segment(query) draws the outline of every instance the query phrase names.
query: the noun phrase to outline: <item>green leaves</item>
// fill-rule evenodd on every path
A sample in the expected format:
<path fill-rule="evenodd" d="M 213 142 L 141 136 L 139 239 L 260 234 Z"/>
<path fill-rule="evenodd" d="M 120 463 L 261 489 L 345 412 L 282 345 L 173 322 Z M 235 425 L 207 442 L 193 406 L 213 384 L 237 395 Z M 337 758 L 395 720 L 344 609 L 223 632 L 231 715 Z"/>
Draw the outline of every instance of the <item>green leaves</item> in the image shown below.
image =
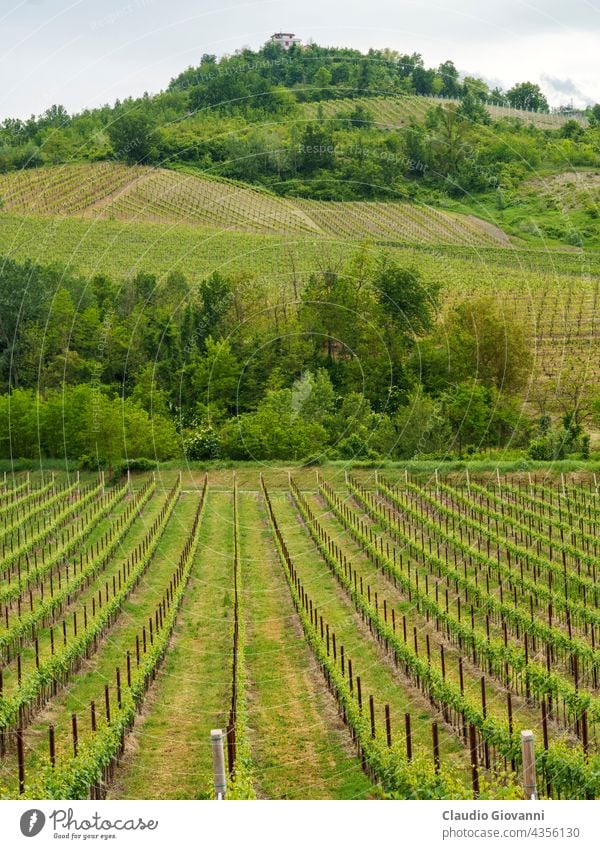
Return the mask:
<path fill-rule="evenodd" d="M 25 798 L 76 799 L 88 798 L 91 785 L 102 785 L 104 770 L 119 754 L 124 736 L 134 723 L 136 714 L 157 667 L 164 658 L 193 563 L 198 541 L 201 517 L 205 502 L 205 486 L 191 531 L 174 575 L 173 582 L 176 586 L 161 628 L 156 630 L 153 643 L 148 646 L 139 666 L 133 669 L 131 687 L 123 687 L 121 696 L 122 704 L 120 709 L 113 707 L 110 724 L 102 725 L 96 733 L 81 742 L 77 757 L 58 762 L 55 770 L 47 763 L 26 787 Z M 169 520 L 180 493 L 181 483 L 180 477 L 167 498 L 166 509 L 158 525 L 151 543 L 131 574 L 122 592 L 129 592 L 143 573 L 152 558 L 161 535 Z M 103 608 L 101 617 L 104 624 L 113 618 L 123 600 L 121 593 Z"/>

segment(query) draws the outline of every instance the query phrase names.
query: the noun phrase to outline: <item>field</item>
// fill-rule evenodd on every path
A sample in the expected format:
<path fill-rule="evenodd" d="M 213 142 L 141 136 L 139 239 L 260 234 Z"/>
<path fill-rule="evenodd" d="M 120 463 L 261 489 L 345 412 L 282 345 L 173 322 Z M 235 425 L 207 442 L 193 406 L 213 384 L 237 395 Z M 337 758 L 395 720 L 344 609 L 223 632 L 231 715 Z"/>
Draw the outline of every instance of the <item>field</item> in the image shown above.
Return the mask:
<path fill-rule="evenodd" d="M 312 272 L 337 266 L 362 244 L 358 237 L 337 237 L 301 234 L 284 236 L 194 227 L 188 225 L 82 218 L 31 216 L 1 213 L 0 254 L 16 259 L 58 264 L 84 275 L 107 274 L 117 281 L 141 271 L 153 272 L 160 281 L 171 271 L 182 271 L 192 282 L 215 271 L 251 276 L 270 306 L 296 298 L 297 291 Z M 591 386 L 597 378 L 600 349 L 597 331 L 597 309 L 600 274 L 600 255 L 595 252 L 526 250 L 510 247 L 411 244 L 372 240 L 364 242 L 369 250 L 387 249 L 401 261 L 440 281 L 444 298 L 444 311 L 459 299 L 490 294 L 499 301 L 508 322 L 515 315 L 530 326 L 535 359 L 532 386 L 548 383 L 571 371 Z M 351 216 L 340 216 L 341 227 Z"/>
<path fill-rule="evenodd" d="M 540 794 L 551 798 L 589 798 L 599 796 L 600 655 L 597 568 L 600 501 L 595 481 L 503 476 L 425 476 L 390 467 L 383 475 L 367 470 L 264 470 L 249 466 L 240 474 L 166 471 L 106 486 L 103 478 L 40 474 L 7 478 L 0 487 L 0 589 L 2 674 L 0 680 L 0 797 L 5 798 L 205 798 L 213 796 L 210 730 L 226 730 L 230 798 L 375 798 L 385 794 L 403 798 L 521 798 L 521 729 L 533 730 Z"/>
<path fill-rule="evenodd" d="M 270 193 L 230 182 L 157 168 L 131 167 L 110 162 L 91 165 L 79 164 L 21 171 L 0 176 L 1 210 L 10 214 L 78 217 L 140 223 L 148 222 L 240 232 L 353 239 L 393 240 L 418 244 L 500 245 L 508 242 L 508 237 L 499 229 L 472 216 L 442 212 L 433 208 L 392 201 L 384 202 L 331 203 L 282 199 Z"/>
<path fill-rule="evenodd" d="M 460 101 L 447 98 L 436 98 L 411 95 L 392 97 L 383 95 L 379 97 L 370 97 L 342 99 L 305 104 L 303 108 L 305 116 L 312 119 L 316 118 L 320 107 L 325 118 L 333 118 L 340 113 L 347 113 L 360 105 L 369 112 L 380 126 L 390 128 L 406 126 L 412 122 L 423 122 L 429 109 L 448 103 L 460 104 Z M 493 119 L 517 119 L 526 124 L 532 124 L 537 127 L 547 129 L 555 129 L 573 117 L 585 125 L 586 121 L 581 114 L 565 115 L 558 113 L 543 113 L 517 109 L 506 106 L 487 105 L 487 110 Z"/>

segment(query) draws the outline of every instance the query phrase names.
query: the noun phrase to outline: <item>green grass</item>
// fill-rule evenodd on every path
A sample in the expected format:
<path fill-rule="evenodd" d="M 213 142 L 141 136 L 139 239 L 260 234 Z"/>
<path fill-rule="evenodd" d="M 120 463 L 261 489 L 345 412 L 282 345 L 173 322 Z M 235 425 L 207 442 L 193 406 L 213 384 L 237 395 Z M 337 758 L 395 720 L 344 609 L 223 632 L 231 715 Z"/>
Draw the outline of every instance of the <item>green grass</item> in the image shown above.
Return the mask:
<path fill-rule="evenodd" d="M 327 693 L 322 675 L 314 663 L 298 622 L 268 525 L 264 504 L 258 493 L 240 493 L 240 541 L 242 578 L 247 639 L 246 656 L 249 695 L 250 741 L 258 791 L 260 797 L 296 799 L 325 798 L 358 799 L 369 794 L 371 786 L 351 748 L 347 732 L 338 718 L 333 700 Z"/>
<path fill-rule="evenodd" d="M 359 105 L 363 106 L 373 117 L 376 122 L 385 127 L 400 127 L 408 125 L 412 120 L 423 121 L 428 110 L 449 102 L 439 98 L 414 95 L 401 95 L 389 96 L 383 95 L 372 97 L 345 98 L 302 104 L 301 109 L 307 119 L 314 120 L 321 108 L 325 118 L 332 118 L 341 113 L 347 113 L 353 110 Z M 524 124 L 532 124 L 543 129 L 556 129 L 566 122 L 570 116 L 534 112 L 515 109 L 509 106 L 488 105 L 486 108 L 493 119 L 519 118 Z M 585 126 L 588 121 L 579 114 L 578 119 Z"/>
<path fill-rule="evenodd" d="M 231 687 L 233 545 L 231 493 L 209 492 L 200 530 L 199 545 L 190 579 L 166 659 L 147 698 L 141 718 L 128 741 L 126 756 L 118 771 L 110 794 L 112 798 L 198 799 L 210 796 L 212 785 L 212 757 L 210 745 L 210 729 L 226 727 Z M 187 509 L 170 533 L 184 538 L 198 495 L 183 494 Z"/>
<path fill-rule="evenodd" d="M 99 219 L 22 216 L 4 213 L 0 217 L 0 254 L 16 259 L 52 263 L 85 275 L 105 274 L 120 282 L 139 271 L 151 272 L 161 281 L 171 272 L 182 271 L 192 283 L 214 272 L 249 275 L 252 279 L 252 296 L 257 306 L 274 308 L 285 297 L 295 300 L 294 285 L 301 289 L 310 274 L 329 266 L 339 268 L 366 239 L 367 249 L 378 255 L 385 249 L 401 264 L 417 267 L 426 279 L 441 283 L 442 319 L 457 301 L 490 295 L 498 300 L 508 323 L 514 316 L 531 328 L 535 360 L 534 383 L 557 379 L 563 371 L 581 372 L 581 363 L 586 364 L 585 378 L 592 386 L 597 382 L 596 365 L 600 351 L 595 317 L 600 275 L 600 251 L 530 249 L 432 244 L 407 245 L 397 240 L 378 240 L 372 232 L 356 233 L 346 238 L 323 235 L 271 235 L 194 227 L 181 224 L 123 222 Z M 0 463 L 0 472 L 35 467 L 36 463 L 18 459 Z M 65 468 L 66 461 L 54 461 L 55 468 Z"/>
<path fill-rule="evenodd" d="M 402 615 L 406 616 L 409 645 L 414 645 L 414 627 L 417 631 L 419 652 L 424 655 L 426 651 L 426 634 L 429 634 L 432 666 L 441 672 L 441 661 L 440 646 L 444 645 L 446 671 L 446 678 L 458 687 L 460 680 L 458 665 L 459 653 L 457 646 L 445 639 L 443 632 L 436 631 L 434 623 L 418 612 L 414 603 L 393 586 L 391 582 L 382 575 L 337 519 L 333 518 L 323 499 L 308 495 L 308 500 L 323 527 L 344 551 L 356 570 L 363 575 L 364 590 L 369 582 L 372 598 L 377 591 L 379 607 L 383 607 L 383 598 L 387 601 L 388 607 L 396 609 L 396 621 L 400 624 Z M 486 680 L 486 698 L 488 714 L 504 722 L 507 717 L 506 693 L 504 687 L 488 674 Z M 515 696 L 513 700 L 513 709 L 516 728 L 537 728 L 540 723 L 540 713 L 523 699 Z M 468 653 L 463 653 L 465 694 L 476 705 L 480 698 L 480 679 L 483 674 L 480 668 L 471 663 Z M 384 544 L 388 543 L 391 551 L 396 547 L 402 549 L 385 530 L 382 524 L 375 523 L 348 494 L 348 504 L 359 515 L 367 527 L 371 527 Z M 419 563 L 411 560 L 413 577 L 417 569 L 420 574 L 420 586 L 423 591 L 425 584 L 424 572 Z M 476 617 L 475 624 L 485 634 L 485 620 Z M 429 574 L 430 595 L 434 593 L 435 580 L 433 575 Z M 450 592 L 452 611 L 455 615 L 455 592 Z M 444 596 L 445 584 L 440 582 L 441 593 L 440 598 Z M 468 609 L 463 606 L 463 613 L 468 620 Z M 407 553 L 403 552 L 404 562 L 407 569 Z M 500 634 L 493 631 L 492 636 L 498 638 Z M 401 627 L 398 623 L 397 631 L 401 634 Z"/>
<path fill-rule="evenodd" d="M 91 221 L 99 218 L 133 222 L 151 221 L 165 225 L 186 224 L 200 229 L 207 227 L 233 231 L 356 238 L 389 239 L 413 243 L 454 244 L 502 244 L 508 241 L 503 232 L 481 224 L 476 218 L 446 213 L 394 199 L 390 202 L 325 203 L 278 197 L 242 184 L 205 178 L 201 172 L 194 174 L 160 168 L 127 167 L 113 162 L 32 169 L 0 176 L 0 191 L 3 201 L 2 210 L 12 214 L 85 217 Z"/>
<path fill-rule="evenodd" d="M 112 575 L 117 576 L 129 553 L 144 537 L 148 527 L 157 515 L 161 505 L 161 498 L 155 494 L 145 506 L 141 517 L 137 519 L 127 533 L 105 569 L 97 574 L 93 582 L 71 598 L 62 615 L 58 615 L 53 627 L 56 649 L 60 649 L 63 643 L 62 622 L 66 622 L 68 639 L 74 633 L 74 613 L 77 614 L 78 629 L 82 631 L 84 623 L 83 606 L 87 607 L 88 623 L 92 623 L 92 598 L 97 599 L 98 587 L 104 587 L 106 581 L 112 586 Z M 43 625 L 36 630 L 39 643 L 39 656 L 42 663 L 51 656 L 50 628 Z M 35 649 L 31 643 L 21 648 L 22 675 L 24 680 L 28 673 L 35 673 Z M 108 517 L 97 524 L 87 539 L 83 550 L 89 550 L 110 528 L 112 518 Z M 16 665 L 13 658 L 13 663 L 4 666 L 3 672 L 5 696 L 9 694 L 16 686 Z M 113 522 L 124 512 L 127 502 L 123 500 L 112 513 Z M 39 585 L 33 587 L 34 603 L 40 598 Z M 44 581 L 46 599 L 50 596 L 49 578 Z M 54 585 L 58 590 L 58 582 L 54 577 Z"/>
<path fill-rule="evenodd" d="M 543 246 L 551 250 L 573 250 L 581 246 L 589 251 L 597 252 L 600 246 L 599 184 L 597 174 L 589 168 L 572 168 L 559 170 L 555 167 L 539 167 L 533 175 L 511 190 L 492 191 L 461 199 L 440 197 L 439 204 L 441 209 L 464 214 L 472 214 L 492 223 L 512 236 L 516 243 L 524 247 L 539 248 Z"/>
<path fill-rule="evenodd" d="M 1 213 L 0 254 L 22 261 L 28 259 L 45 264 L 56 263 L 83 274 L 107 274 L 117 280 L 141 270 L 154 273 L 160 278 L 172 271 L 182 271 L 191 278 L 208 274 L 215 270 L 226 272 L 247 272 L 270 279 L 290 279 L 290 262 L 293 258 L 297 274 L 301 275 L 321 267 L 324 257 L 334 263 L 347 256 L 363 242 L 393 250 L 400 261 L 417 262 L 426 273 L 439 273 L 442 281 L 485 284 L 486 268 L 497 286 L 515 287 L 515 273 L 525 282 L 528 274 L 546 273 L 536 281 L 539 288 L 562 273 L 580 274 L 584 271 L 594 274 L 600 273 L 600 253 L 570 250 L 554 251 L 480 246 L 473 248 L 456 245 L 405 245 L 399 240 L 377 240 L 366 232 L 350 238 L 298 235 L 272 235 L 193 227 L 176 223 L 170 224 L 18 215 Z"/>
<path fill-rule="evenodd" d="M 242 598 L 248 731 L 256 794 L 261 798 L 369 798 L 378 794 L 360 768 L 357 756 L 300 628 L 259 491 L 259 466 L 237 466 Z M 200 799 L 211 796 L 212 764 L 209 736 L 211 728 L 225 727 L 230 703 L 233 595 L 233 468 L 211 471 L 210 488 L 200 528 L 198 551 L 167 654 L 126 743 L 126 752 L 109 785 L 110 798 Z M 361 679 L 364 703 L 374 695 L 378 729 L 382 730 L 385 704 L 390 704 L 393 738 L 402 745 L 404 738 L 404 712 L 411 712 L 414 749 L 431 758 L 431 721 L 439 721 L 442 762 L 469 786 L 468 756 L 464 746 L 424 695 L 408 680 L 373 636 L 321 557 L 290 496 L 287 469 L 273 467 L 264 471 L 277 519 L 307 593 L 336 637 L 339 659 L 341 645 Z M 202 476 L 198 470 L 184 474 L 183 491 L 140 585 L 132 592 L 115 624 L 71 680 L 25 730 L 26 774 L 31 777 L 48 755 L 48 722 L 56 725 L 59 760 L 72 757 L 71 713 L 78 714 L 80 740 L 90 735 L 89 702 L 96 701 L 99 726 L 104 722 L 104 683 L 110 684 L 112 706 L 116 710 L 115 667 L 119 666 L 125 683 L 125 652 L 135 647 L 135 638 L 154 610 L 174 570 L 197 507 Z M 425 654 L 425 634 L 430 638 L 432 665 L 440 669 L 440 644 L 444 644 L 447 678 L 458 685 L 458 649 L 377 569 L 316 492 L 315 469 L 294 470 L 294 475 L 329 536 L 341 547 L 382 611 L 383 599 L 396 611 L 397 634 L 402 634 L 402 615 L 406 616 L 410 641 L 416 627 L 420 654 Z M 93 593 L 116 571 L 156 515 L 177 472 L 173 468 L 159 473 L 159 490 L 126 536 L 120 551 L 97 582 L 74 599 L 65 614 L 71 631 L 72 610 L 90 602 Z M 368 526 L 392 546 L 395 540 L 381 520 L 369 518 L 345 486 L 343 464 L 327 465 L 326 476 Z M 528 726 L 541 736 L 539 708 L 513 693 L 515 731 Z M 487 713 L 502 722 L 506 716 L 506 693 L 503 683 L 486 674 Z M 472 703 L 478 705 L 482 670 L 464 655 L 465 690 Z M 16 793 L 16 757 L 13 745 L 0 763 L 0 783 Z M 413 577 L 418 567 L 421 590 L 427 573 L 430 594 L 433 598 L 435 577 L 413 559 Z M 14 693 L 14 662 L 5 671 L 5 692 Z M 549 731 L 552 739 L 565 738 L 564 726 L 552 720 Z M 33 654 L 30 646 L 23 651 L 25 674 L 33 669 Z M 386 468 L 385 479 L 404 479 L 404 468 Z M 482 636 L 485 630 L 484 618 L 476 611 L 474 625 Z M 569 671 L 559 658 L 554 671 L 568 679 Z M 47 630 L 41 630 L 43 658 L 48 654 Z M 366 467 L 357 473 L 366 483 L 374 471 Z M 450 590 L 450 610 L 456 612 L 456 594 Z M 489 591 L 497 594 L 498 583 L 492 574 Z M 499 627 L 492 622 L 492 638 L 501 639 Z M 96 537 L 108 525 L 105 519 L 94 531 Z M 473 567 L 468 563 L 466 573 L 473 578 Z M 55 628 L 60 646 L 59 622 Z"/>

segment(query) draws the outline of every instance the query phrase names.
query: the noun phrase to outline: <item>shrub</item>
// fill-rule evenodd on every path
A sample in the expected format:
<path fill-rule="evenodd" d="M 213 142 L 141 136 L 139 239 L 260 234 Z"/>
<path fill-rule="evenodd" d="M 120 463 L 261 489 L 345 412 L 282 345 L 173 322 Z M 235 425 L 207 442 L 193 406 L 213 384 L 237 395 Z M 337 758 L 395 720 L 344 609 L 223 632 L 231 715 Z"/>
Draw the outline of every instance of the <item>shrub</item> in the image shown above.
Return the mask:
<path fill-rule="evenodd" d="M 203 460 L 210 460 L 219 458 L 219 439 L 217 434 L 213 428 L 209 425 L 205 425 L 198 428 L 184 439 L 184 452 L 186 459 L 190 461 Z"/>

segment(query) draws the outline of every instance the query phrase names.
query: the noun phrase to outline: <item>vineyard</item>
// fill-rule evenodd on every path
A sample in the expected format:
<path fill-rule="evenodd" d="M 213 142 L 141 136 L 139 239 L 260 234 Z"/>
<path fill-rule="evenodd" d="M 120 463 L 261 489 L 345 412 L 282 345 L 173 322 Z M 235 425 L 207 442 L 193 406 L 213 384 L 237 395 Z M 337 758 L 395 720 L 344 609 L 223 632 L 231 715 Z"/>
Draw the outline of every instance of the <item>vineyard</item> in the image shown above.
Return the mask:
<path fill-rule="evenodd" d="M 309 274 L 328 265 L 336 267 L 361 244 L 375 251 L 385 247 L 401 262 L 417 265 L 424 274 L 440 281 L 444 298 L 442 316 L 458 300 L 490 294 L 500 303 L 508 324 L 516 317 L 530 327 L 535 363 L 530 385 L 555 393 L 557 383 L 568 387 L 572 376 L 577 384 L 596 385 L 600 350 L 597 329 L 599 255 L 595 252 L 530 250 L 506 244 L 503 232 L 477 219 L 417 205 L 388 202 L 331 202 L 284 199 L 234 183 L 164 170 L 105 163 L 29 170 L 0 177 L 0 190 L 4 198 L 0 236 L 0 254 L 16 259 L 60 264 L 87 275 L 107 274 L 118 280 L 141 271 L 151 271 L 160 279 L 172 271 L 181 271 L 191 280 L 215 271 L 250 274 L 273 309 L 284 299 L 294 298 Z"/>
<path fill-rule="evenodd" d="M 234 477 L 172 473 L 125 479 L 109 487 L 102 477 L 30 476 L 7 479 L 0 485 L 0 798 L 208 798 L 213 796 L 210 731 L 224 729 L 229 798 L 522 798 L 521 730 L 533 731 L 539 794 L 548 798 L 597 798 L 600 794 L 600 616 L 598 591 L 600 496 L 594 482 L 494 476 L 480 479 L 413 476 L 398 469 L 382 473 L 298 470 L 288 477 L 246 469 L 243 486 Z"/>
<path fill-rule="evenodd" d="M 229 181 L 212 179 L 168 170 L 100 163 L 92 165 L 70 165 L 28 170 L 0 176 L 1 207 L 4 212 L 23 215 L 72 216 L 115 219 L 127 222 L 150 222 L 256 233 L 335 237 L 345 239 L 394 240 L 400 242 L 426 244 L 489 245 L 508 243 L 508 238 L 502 231 L 471 216 L 442 212 L 433 208 L 397 202 L 375 202 L 333 203 L 289 200 Z"/>
<path fill-rule="evenodd" d="M 414 122 L 420 123 L 424 121 L 429 110 L 437 106 L 451 103 L 460 104 L 459 100 L 412 95 L 405 95 L 396 97 L 387 96 L 350 98 L 309 103 L 303 105 L 304 113 L 308 119 L 314 120 L 321 111 L 325 118 L 333 119 L 341 113 L 346 113 L 360 106 L 373 116 L 373 120 L 381 127 L 394 128 L 406 126 Z M 556 129 L 573 117 L 584 125 L 587 123 L 582 114 L 573 115 L 556 113 L 546 113 L 517 109 L 512 107 L 487 104 L 486 108 L 492 119 L 516 119 L 543 129 Z"/>

